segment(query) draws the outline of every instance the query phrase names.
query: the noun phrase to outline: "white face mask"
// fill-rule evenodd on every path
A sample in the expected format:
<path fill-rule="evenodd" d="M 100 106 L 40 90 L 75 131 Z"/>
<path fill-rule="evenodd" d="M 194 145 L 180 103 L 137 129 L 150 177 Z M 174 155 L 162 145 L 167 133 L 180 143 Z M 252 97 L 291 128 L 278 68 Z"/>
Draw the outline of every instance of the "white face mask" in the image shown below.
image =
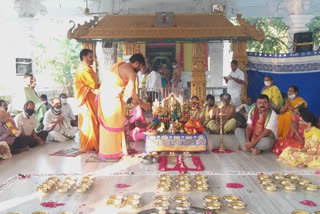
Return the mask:
<path fill-rule="evenodd" d="M 46 104 L 47 101 L 42 101 L 43 104 Z"/>
<path fill-rule="evenodd" d="M 176 65 L 171 66 L 174 68 L 175 68 L 178 66 Z"/>
<path fill-rule="evenodd" d="M 289 97 L 287 98 L 291 99 L 295 99 L 296 95 L 294 94 L 292 94 L 287 96 Z"/>
<path fill-rule="evenodd" d="M 66 104 L 67 103 L 67 99 L 65 99 L 61 98 L 61 102 L 62 104 Z"/>
<path fill-rule="evenodd" d="M 265 86 L 267 86 L 267 87 L 271 85 L 271 81 L 264 81 Z"/>

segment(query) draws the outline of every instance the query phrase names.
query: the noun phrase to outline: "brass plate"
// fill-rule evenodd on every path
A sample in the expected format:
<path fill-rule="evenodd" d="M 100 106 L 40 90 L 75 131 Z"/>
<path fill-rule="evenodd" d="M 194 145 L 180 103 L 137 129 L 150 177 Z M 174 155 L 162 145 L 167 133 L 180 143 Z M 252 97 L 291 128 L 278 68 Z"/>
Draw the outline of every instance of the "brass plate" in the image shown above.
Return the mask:
<path fill-rule="evenodd" d="M 302 210 L 295 210 L 291 213 L 294 214 L 311 214 L 309 212 Z"/>
<path fill-rule="evenodd" d="M 232 194 L 227 194 L 229 195 L 225 195 L 223 198 L 224 200 L 228 202 L 237 201 L 241 200 L 240 196 Z"/>
<path fill-rule="evenodd" d="M 237 210 L 241 210 L 245 208 L 247 204 L 242 201 L 234 201 L 232 202 L 231 202 L 227 205 L 231 208 Z"/>
<path fill-rule="evenodd" d="M 263 188 L 268 191 L 274 191 L 278 188 L 277 187 L 276 185 L 272 183 L 268 183 L 268 184 L 263 185 Z"/>
<path fill-rule="evenodd" d="M 304 189 L 307 191 L 314 192 L 312 191 L 317 191 L 319 188 L 319 186 L 314 184 L 308 184 L 304 186 Z"/>

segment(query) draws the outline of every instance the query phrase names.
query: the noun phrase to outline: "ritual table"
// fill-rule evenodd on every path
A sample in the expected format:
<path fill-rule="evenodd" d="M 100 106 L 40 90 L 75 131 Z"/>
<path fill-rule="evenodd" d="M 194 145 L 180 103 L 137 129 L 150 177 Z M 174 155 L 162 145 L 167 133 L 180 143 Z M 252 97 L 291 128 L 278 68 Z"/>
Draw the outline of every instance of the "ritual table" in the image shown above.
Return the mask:
<path fill-rule="evenodd" d="M 146 144 L 145 149 L 147 153 L 152 152 L 160 152 L 164 151 L 177 152 L 202 152 L 206 151 L 207 147 L 207 139 L 206 135 L 202 134 L 193 135 L 187 134 L 178 134 L 174 135 L 170 134 L 162 134 L 146 135 Z"/>

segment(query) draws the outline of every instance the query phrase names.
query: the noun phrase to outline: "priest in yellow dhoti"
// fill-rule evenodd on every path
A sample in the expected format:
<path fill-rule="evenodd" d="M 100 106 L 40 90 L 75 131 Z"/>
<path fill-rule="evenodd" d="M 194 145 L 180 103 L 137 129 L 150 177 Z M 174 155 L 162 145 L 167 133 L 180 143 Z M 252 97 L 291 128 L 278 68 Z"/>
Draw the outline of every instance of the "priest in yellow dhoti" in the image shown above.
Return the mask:
<path fill-rule="evenodd" d="M 231 104 L 230 103 L 231 99 L 231 95 L 227 93 L 220 95 L 220 99 L 223 104 L 222 108 L 217 108 L 215 115 L 215 123 L 212 123 L 209 132 L 212 134 L 216 134 L 220 132 L 220 110 L 222 113 L 222 122 L 223 132 L 224 134 L 228 134 L 233 133 L 236 127 L 235 110 L 235 106 Z"/>
<path fill-rule="evenodd" d="M 280 154 L 279 160 L 283 162 L 288 163 L 299 168 L 307 167 L 314 168 L 320 168 L 320 129 L 316 128 L 317 122 L 316 117 L 312 113 L 307 111 L 302 111 L 300 117 L 301 115 L 299 126 L 304 129 L 304 133 L 305 141 L 304 147 L 302 149 L 290 147 L 288 147 Z"/>
<path fill-rule="evenodd" d="M 204 128 L 208 131 L 212 131 L 216 129 L 215 115 L 217 111 L 217 105 L 215 105 L 215 99 L 213 95 L 210 94 L 206 96 L 206 103 L 204 107 L 203 111 L 201 115 L 201 119 L 200 120 Z"/>
<path fill-rule="evenodd" d="M 108 159 L 115 158 L 120 158 L 128 153 L 126 146 L 124 130 L 125 114 L 125 103 L 123 99 L 123 94 L 126 89 L 130 93 L 133 100 L 145 110 L 149 110 L 149 104 L 143 103 L 136 93 L 136 80 L 137 76 L 136 74 L 145 64 L 145 60 L 142 54 L 134 54 L 129 58 L 129 63 L 121 62 L 115 64 L 105 76 L 102 82 L 100 89 L 99 98 L 97 99 L 98 111 L 98 117 L 100 124 L 100 133 L 99 137 L 100 141 L 99 148 L 99 157 Z"/>
<path fill-rule="evenodd" d="M 80 57 L 81 63 L 78 68 L 75 75 L 74 82 L 75 96 L 79 103 L 79 125 L 80 133 L 79 131 L 80 139 L 80 147 L 83 152 L 92 151 L 98 152 L 99 146 L 98 135 L 99 137 L 99 125 L 97 117 L 97 108 L 95 104 L 95 99 L 98 92 L 99 86 L 96 73 L 91 66 L 92 66 L 94 60 L 92 51 L 88 49 L 83 49 L 80 53 Z"/>

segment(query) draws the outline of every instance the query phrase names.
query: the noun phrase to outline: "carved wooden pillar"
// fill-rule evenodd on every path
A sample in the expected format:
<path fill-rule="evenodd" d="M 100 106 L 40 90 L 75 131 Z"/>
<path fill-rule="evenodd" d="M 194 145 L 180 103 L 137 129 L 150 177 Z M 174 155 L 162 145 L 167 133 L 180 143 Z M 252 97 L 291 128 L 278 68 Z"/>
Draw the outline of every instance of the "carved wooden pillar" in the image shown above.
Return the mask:
<path fill-rule="evenodd" d="M 132 55 L 136 53 L 137 53 L 137 44 L 135 43 L 124 43 L 124 46 L 123 55 Z"/>
<path fill-rule="evenodd" d="M 247 41 L 233 41 L 233 59 L 234 59 L 238 61 L 238 68 L 242 70 L 244 73 L 245 78 L 245 82 L 246 83 L 242 84 L 242 91 L 241 100 L 242 102 L 246 102 L 247 94 L 247 87 L 248 83 L 247 72 L 247 67 L 246 67 L 248 59 L 247 58 L 247 54 L 246 50 L 247 46 Z"/>
<path fill-rule="evenodd" d="M 201 102 L 205 101 L 206 95 L 206 76 L 205 74 L 207 57 L 206 59 L 206 52 L 207 42 L 193 42 L 192 51 L 192 66 L 191 87 L 191 96 L 198 96 Z"/>

